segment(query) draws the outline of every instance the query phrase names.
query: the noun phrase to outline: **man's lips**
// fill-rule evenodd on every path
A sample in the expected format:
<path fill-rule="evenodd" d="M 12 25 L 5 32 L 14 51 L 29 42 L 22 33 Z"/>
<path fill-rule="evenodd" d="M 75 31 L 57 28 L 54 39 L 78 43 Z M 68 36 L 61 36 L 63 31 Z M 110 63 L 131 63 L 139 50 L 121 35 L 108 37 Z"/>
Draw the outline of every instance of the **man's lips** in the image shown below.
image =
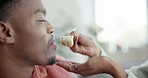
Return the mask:
<path fill-rule="evenodd" d="M 55 39 L 53 38 L 51 38 L 48 43 L 51 44 L 53 44 L 55 41 Z"/>
<path fill-rule="evenodd" d="M 48 43 L 48 46 L 54 48 L 56 48 L 57 47 L 55 43 L 55 39 L 53 38 L 51 38 Z"/>

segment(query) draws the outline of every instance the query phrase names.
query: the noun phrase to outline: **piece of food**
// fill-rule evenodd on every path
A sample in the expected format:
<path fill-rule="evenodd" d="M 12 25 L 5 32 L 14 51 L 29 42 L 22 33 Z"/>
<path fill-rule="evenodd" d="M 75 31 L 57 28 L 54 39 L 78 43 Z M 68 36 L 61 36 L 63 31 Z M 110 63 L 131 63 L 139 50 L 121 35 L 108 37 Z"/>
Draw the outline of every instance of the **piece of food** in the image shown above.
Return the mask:
<path fill-rule="evenodd" d="M 74 39 L 73 41 L 74 36 L 72 35 L 64 35 L 63 37 L 62 35 L 60 42 L 61 40 L 61 44 L 68 47 L 72 47 L 74 44 Z"/>

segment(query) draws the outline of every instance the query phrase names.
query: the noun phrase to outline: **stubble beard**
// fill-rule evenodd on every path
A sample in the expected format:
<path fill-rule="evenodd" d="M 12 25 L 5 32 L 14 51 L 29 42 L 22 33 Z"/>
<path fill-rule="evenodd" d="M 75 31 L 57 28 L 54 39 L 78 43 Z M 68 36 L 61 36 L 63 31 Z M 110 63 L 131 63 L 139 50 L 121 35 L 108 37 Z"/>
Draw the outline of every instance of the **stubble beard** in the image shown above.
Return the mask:
<path fill-rule="evenodd" d="M 46 65 L 52 65 L 56 63 L 56 57 L 54 56 L 50 58 L 48 64 Z"/>

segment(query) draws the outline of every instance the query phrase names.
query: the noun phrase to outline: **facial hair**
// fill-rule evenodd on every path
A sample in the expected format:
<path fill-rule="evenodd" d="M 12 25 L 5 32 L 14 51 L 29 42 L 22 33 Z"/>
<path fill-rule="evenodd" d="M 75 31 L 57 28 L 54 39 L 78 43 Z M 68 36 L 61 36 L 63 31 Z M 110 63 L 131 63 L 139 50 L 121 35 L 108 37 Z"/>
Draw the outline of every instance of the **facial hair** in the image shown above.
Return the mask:
<path fill-rule="evenodd" d="M 46 65 L 52 65 L 56 63 L 56 58 L 54 56 L 50 58 L 48 64 Z"/>

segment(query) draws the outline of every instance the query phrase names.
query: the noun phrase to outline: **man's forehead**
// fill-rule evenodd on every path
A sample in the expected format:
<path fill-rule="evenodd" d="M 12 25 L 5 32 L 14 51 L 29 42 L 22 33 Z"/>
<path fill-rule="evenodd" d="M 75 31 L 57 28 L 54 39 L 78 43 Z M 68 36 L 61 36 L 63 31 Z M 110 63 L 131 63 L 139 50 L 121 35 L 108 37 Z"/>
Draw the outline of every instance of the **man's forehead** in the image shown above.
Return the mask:
<path fill-rule="evenodd" d="M 27 1 L 24 0 L 24 10 L 28 11 L 27 12 L 27 16 L 29 13 L 29 16 L 33 16 L 38 13 L 42 13 L 45 17 L 46 13 L 46 10 L 43 5 L 41 0 L 25 0 Z"/>
<path fill-rule="evenodd" d="M 37 9 L 37 11 L 36 9 L 34 13 L 36 14 L 39 13 L 43 13 L 45 17 L 46 13 L 46 9 Z"/>

